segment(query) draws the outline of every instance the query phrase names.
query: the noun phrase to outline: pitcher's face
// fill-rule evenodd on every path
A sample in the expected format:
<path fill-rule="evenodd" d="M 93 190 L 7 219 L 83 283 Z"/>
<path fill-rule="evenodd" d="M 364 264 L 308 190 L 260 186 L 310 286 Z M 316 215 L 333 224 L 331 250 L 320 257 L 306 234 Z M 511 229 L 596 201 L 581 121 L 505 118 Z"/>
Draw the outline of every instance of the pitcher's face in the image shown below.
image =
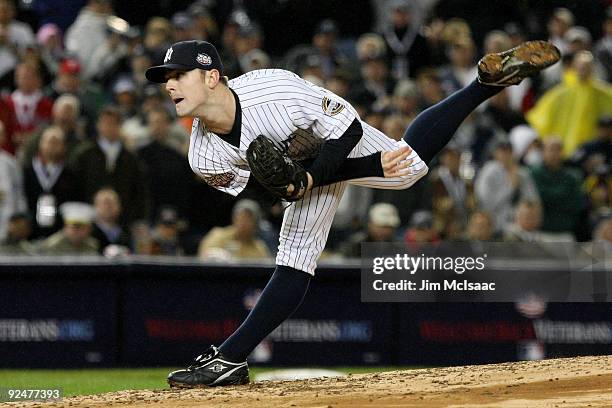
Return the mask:
<path fill-rule="evenodd" d="M 182 71 L 174 70 L 169 72 L 166 76 L 166 89 L 172 100 L 175 104 L 176 112 L 179 117 L 194 116 L 198 108 L 205 103 L 208 97 L 208 90 L 204 82 L 204 76 L 199 68 L 188 71 Z"/>

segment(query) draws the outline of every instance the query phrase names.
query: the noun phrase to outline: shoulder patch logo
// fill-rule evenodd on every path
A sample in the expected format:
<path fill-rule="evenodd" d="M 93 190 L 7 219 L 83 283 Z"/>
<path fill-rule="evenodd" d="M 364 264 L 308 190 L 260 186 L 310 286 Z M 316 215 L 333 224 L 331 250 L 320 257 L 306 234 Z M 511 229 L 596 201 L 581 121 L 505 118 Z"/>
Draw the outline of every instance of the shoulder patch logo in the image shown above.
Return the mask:
<path fill-rule="evenodd" d="M 344 108 L 344 104 L 342 104 L 327 97 L 323 97 L 322 104 L 322 109 L 324 113 L 330 116 L 334 116 L 340 113 Z"/>
<path fill-rule="evenodd" d="M 202 65 L 209 65 L 213 62 L 212 61 L 211 57 L 207 54 L 203 53 L 199 53 L 198 55 L 197 53 L 196 60 L 197 62 Z"/>
<path fill-rule="evenodd" d="M 235 178 L 235 174 L 230 172 L 224 173 L 209 175 L 203 175 L 202 177 L 209 186 L 213 187 L 228 187 Z"/>
<path fill-rule="evenodd" d="M 171 60 L 171 56 L 173 52 L 173 48 L 172 47 L 167 50 L 167 51 L 164 58 L 164 63 L 166 63 Z"/>

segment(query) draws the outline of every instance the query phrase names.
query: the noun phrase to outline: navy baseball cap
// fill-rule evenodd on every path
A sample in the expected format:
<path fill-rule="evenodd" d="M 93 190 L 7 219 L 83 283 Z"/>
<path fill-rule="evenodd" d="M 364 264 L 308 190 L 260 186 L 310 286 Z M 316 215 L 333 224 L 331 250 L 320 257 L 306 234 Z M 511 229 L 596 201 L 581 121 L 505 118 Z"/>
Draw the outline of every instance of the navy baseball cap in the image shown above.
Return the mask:
<path fill-rule="evenodd" d="M 158 83 L 166 83 L 165 76 L 167 72 L 174 70 L 187 71 L 198 68 L 205 70 L 217 69 L 222 76 L 223 74 L 223 65 L 216 49 L 211 43 L 204 41 L 191 40 L 174 43 L 166 52 L 163 65 L 156 66 L 148 68 L 145 74 L 146 78 L 150 81 Z"/>

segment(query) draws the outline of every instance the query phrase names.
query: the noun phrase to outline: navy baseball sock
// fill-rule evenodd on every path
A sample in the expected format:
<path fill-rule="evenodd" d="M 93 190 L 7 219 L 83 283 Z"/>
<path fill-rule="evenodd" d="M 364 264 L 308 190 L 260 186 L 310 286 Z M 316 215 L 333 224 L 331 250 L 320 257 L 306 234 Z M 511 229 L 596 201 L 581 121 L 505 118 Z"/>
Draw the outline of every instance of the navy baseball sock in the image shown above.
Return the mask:
<path fill-rule="evenodd" d="M 403 138 L 419 156 L 424 162 L 429 163 L 446 145 L 450 141 L 457 129 L 466 117 L 479 105 L 487 99 L 500 92 L 504 88 L 483 85 L 475 80 L 466 87 L 454 93 L 443 100 L 420 113 L 406 130 Z"/>
<path fill-rule="evenodd" d="M 285 320 L 291 316 L 301 303 L 307 291 L 311 277 L 308 273 L 286 266 L 277 265 L 276 269 L 261 295 L 256 305 L 239 328 L 220 346 L 220 350 L 228 360 L 237 362 L 244 361 L 251 352 L 259 343 Z"/>

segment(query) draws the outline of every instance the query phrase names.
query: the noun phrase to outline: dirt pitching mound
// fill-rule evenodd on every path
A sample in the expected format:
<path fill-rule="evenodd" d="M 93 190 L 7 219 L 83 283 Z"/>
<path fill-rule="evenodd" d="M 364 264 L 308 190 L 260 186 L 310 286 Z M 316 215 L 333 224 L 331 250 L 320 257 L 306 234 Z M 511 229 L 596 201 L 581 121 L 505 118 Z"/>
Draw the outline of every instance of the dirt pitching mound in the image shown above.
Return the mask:
<path fill-rule="evenodd" d="M 399 371 L 371 374 L 348 375 L 344 377 L 294 381 L 267 381 L 244 386 L 189 390 L 160 390 L 126 391 L 65 399 L 61 402 L 48 404 L 33 403 L 26 406 L 51 407 L 105 407 L 110 406 L 149 407 L 246 407 L 250 408 L 289 407 L 508 407 L 612 407 L 612 356 L 597 356 L 526 362 Z"/>

